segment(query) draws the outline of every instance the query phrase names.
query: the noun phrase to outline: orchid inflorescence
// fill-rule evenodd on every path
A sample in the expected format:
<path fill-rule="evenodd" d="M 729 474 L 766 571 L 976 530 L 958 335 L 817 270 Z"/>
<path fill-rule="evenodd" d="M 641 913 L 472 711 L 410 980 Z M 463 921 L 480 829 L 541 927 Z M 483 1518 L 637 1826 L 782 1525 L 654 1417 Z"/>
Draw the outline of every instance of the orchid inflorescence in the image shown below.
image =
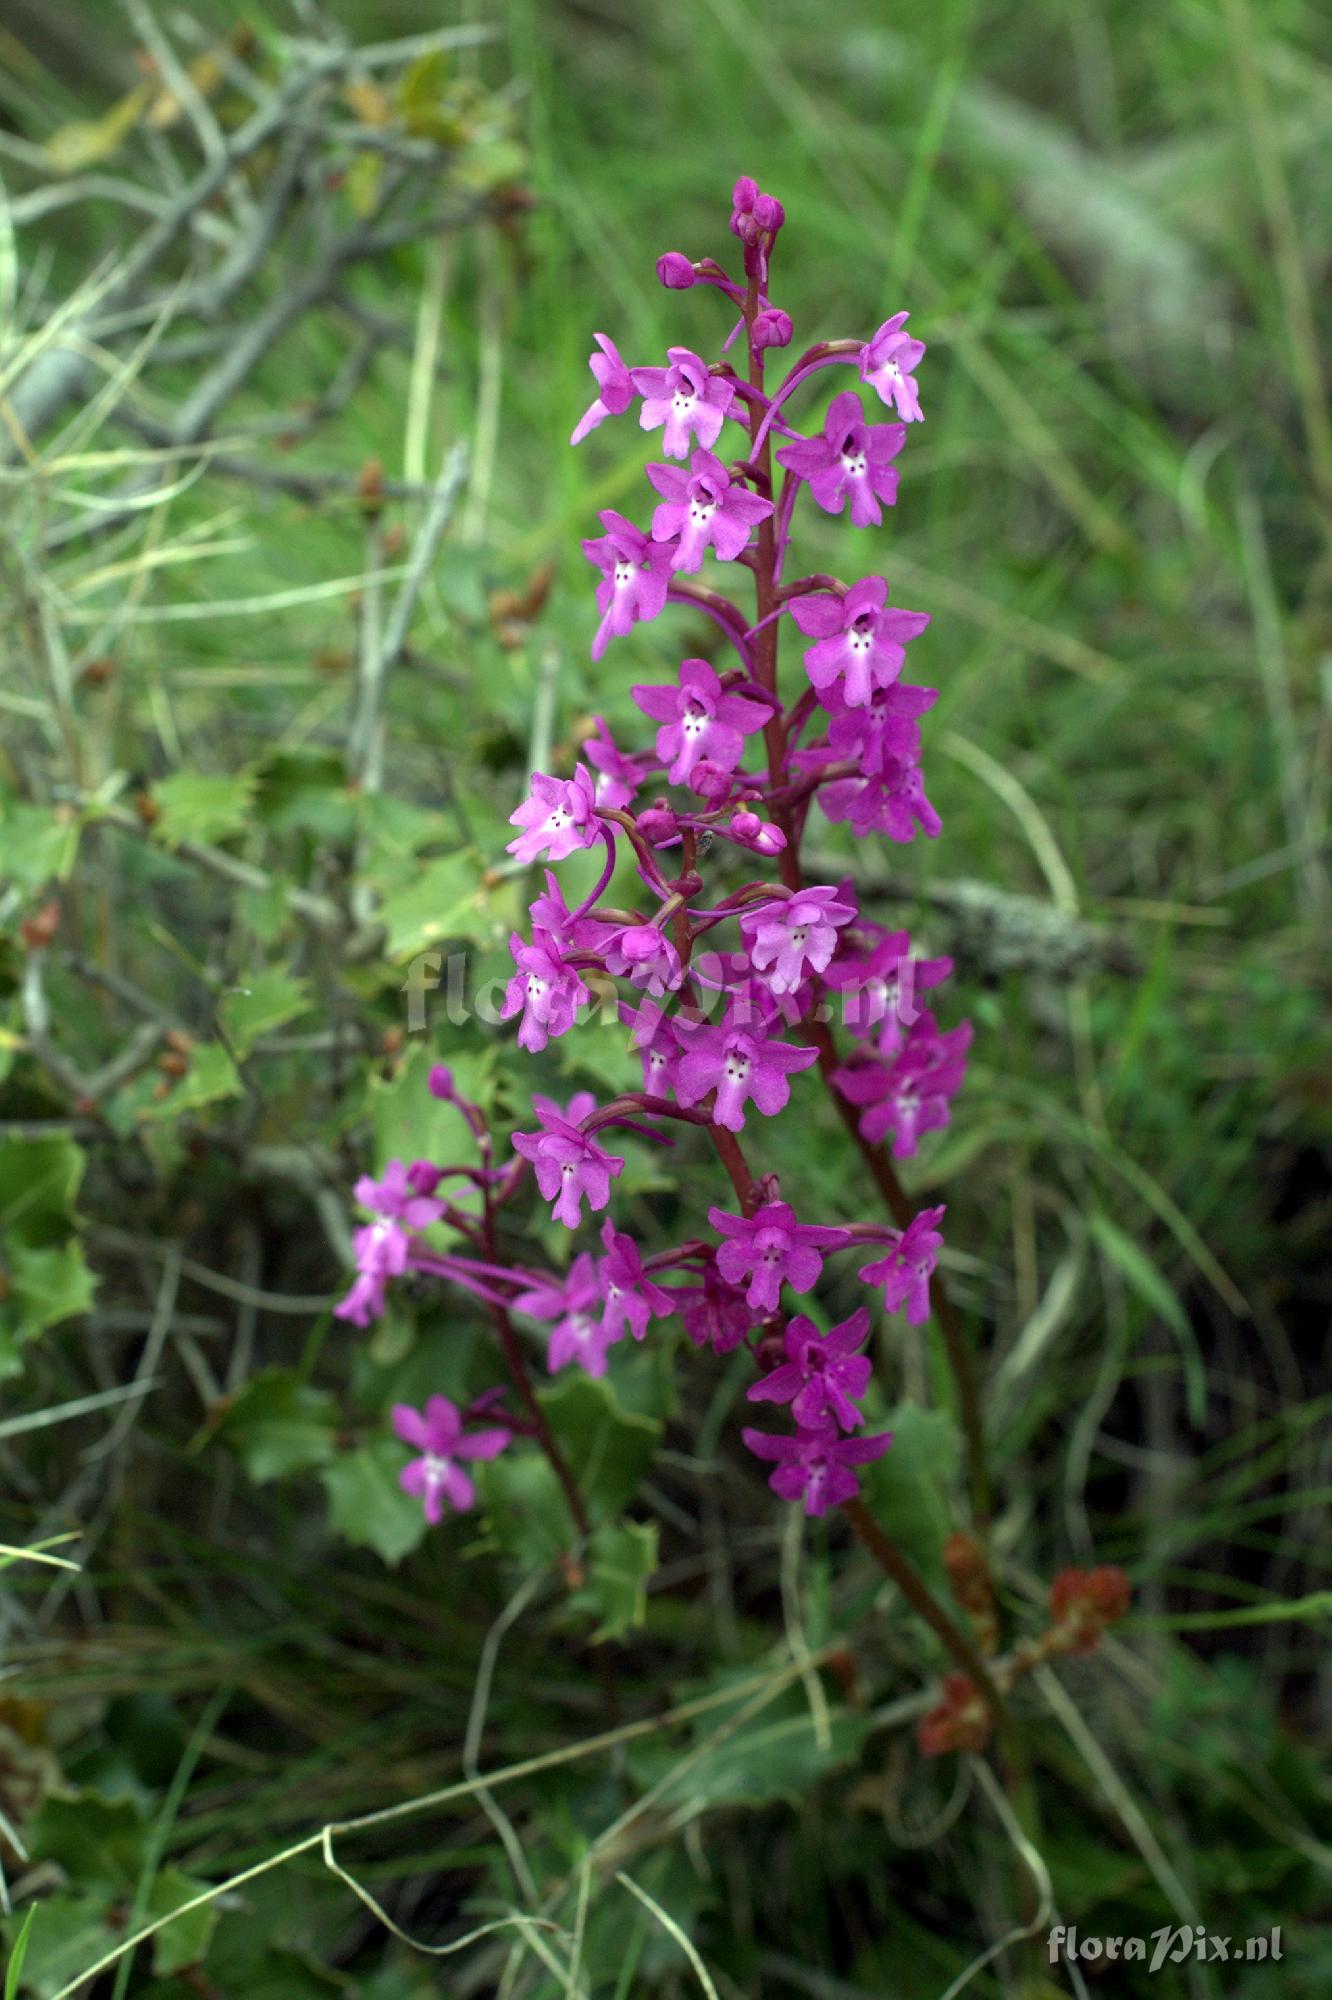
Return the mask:
<path fill-rule="evenodd" d="M 887 1309 L 920 1324 L 929 1318 L 943 1207 L 911 1214 L 885 1155 L 874 1178 L 889 1191 L 895 1222 L 814 1223 L 795 1214 L 773 1173 L 751 1171 L 739 1137 L 786 1109 L 797 1078 L 816 1065 L 867 1160 L 890 1138 L 895 1157 L 914 1155 L 922 1134 L 945 1126 L 964 1072 L 970 1025 L 945 1029 L 913 998 L 948 977 L 951 961 L 915 959 L 910 938 L 862 915 L 852 881 L 806 883 L 799 853 L 809 813 L 899 842 L 941 831 L 921 773 L 922 721 L 937 693 L 903 681 L 907 650 L 930 616 L 892 605 L 886 578 L 785 577 L 797 501 L 876 527 L 899 494 L 896 461 L 921 410 L 915 371 L 926 350 L 896 313 L 869 338 L 812 345 L 771 392 L 764 385 L 769 356 L 792 341 L 792 319 L 769 298 L 770 262 L 785 218 L 781 203 L 744 178 L 735 185 L 730 228 L 742 247 L 743 283 L 714 261 L 666 253 L 657 270 L 668 289 L 714 288 L 738 315 L 715 363 L 675 346 L 661 366 L 628 366 L 604 333 L 590 362 L 598 393 L 574 429 L 573 444 L 637 406 L 641 428 L 661 434 L 662 460 L 646 467 L 655 500 L 646 528 L 609 509 L 582 550 L 599 575 L 592 659 L 675 604 L 711 620 L 723 659 L 684 658 L 673 681 L 634 685 L 632 700 L 656 730 L 648 747 L 624 749 L 598 716 L 571 776 L 535 773 L 508 849 L 520 863 L 548 863 L 527 938 L 514 934 L 505 1010 L 524 1049 L 539 1052 L 609 991 L 642 1064 L 642 1087 L 603 1104 L 581 1091 L 565 1105 L 534 1095 L 532 1123 L 500 1158 L 487 1118 L 439 1065 L 430 1088 L 459 1107 L 478 1143 L 478 1164 L 393 1163 L 355 1191 L 373 1219 L 356 1236 L 358 1275 L 338 1314 L 362 1326 L 383 1311 L 390 1280 L 425 1272 L 476 1296 L 491 1313 L 522 1409 L 506 1417 L 498 1391 L 463 1412 L 443 1398 L 393 1413 L 399 1435 L 419 1451 L 402 1476 L 432 1518 L 473 1498 L 461 1461 L 494 1455 L 510 1435 L 544 1435 L 511 1315 L 547 1327 L 547 1366 L 605 1374 L 612 1345 L 678 1313 L 692 1342 L 722 1354 L 748 1342 L 760 1372 L 748 1396 L 789 1411 L 791 1430 L 743 1432 L 778 1493 L 816 1515 L 858 1494 L 857 1467 L 881 1456 L 891 1437 L 864 1432 L 869 1308 L 824 1333 L 808 1316 L 784 1317 L 782 1294 L 809 1295 L 830 1253 L 860 1251 L 860 1276 Z M 554 1218 L 572 1230 L 608 1206 L 625 1161 L 612 1150 L 617 1128 L 659 1137 L 671 1121 L 705 1129 L 729 1178 L 735 1201 L 706 1210 L 712 1232 L 648 1256 L 610 1219 L 562 1273 L 504 1261 L 496 1221 L 531 1173 Z M 790 426 L 795 393 L 847 365 L 858 372 L 807 437 Z M 570 908 L 554 870 L 566 857 L 598 849 L 604 864 L 592 893 Z M 708 558 L 753 578 L 754 614 L 697 576 Z M 798 686 L 778 689 L 778 639 L 788 619 L 804 643 Z M 648 903 L 633 911 L 601 901 L 621 863 L 631 865 Z M 827 1024 L 833 995 L 853 1048 L 839 1059 Z M 479 1193 L 480 1214 L 446 1198 L 450 1179 Z M 866 389 L 897 418 L 878 423 L 865 413 Z M 743 376 L 726 356 L 741 339 L 749 360 Z M 437 1223 L 453 1231 L 447 1250 L 431 1244 Z"/>

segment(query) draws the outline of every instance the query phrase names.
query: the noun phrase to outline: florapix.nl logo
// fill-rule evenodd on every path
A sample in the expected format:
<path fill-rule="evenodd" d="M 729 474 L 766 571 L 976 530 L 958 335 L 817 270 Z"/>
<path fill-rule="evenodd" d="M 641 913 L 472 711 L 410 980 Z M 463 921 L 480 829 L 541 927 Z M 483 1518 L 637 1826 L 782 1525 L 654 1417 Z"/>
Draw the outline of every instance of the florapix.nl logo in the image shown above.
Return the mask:
<path fill-rule="evenodd" d="M 1144 1962 L 1151 1973 L 1168 1964 L 1177 1965 L 1189 1959 L 1202 1963 L 1253 1963 L 1266 1960 L 1279 1961 L 1283 1957 L 1280 1925 L 1265 1934 L 1243 1939 L 1208 1932 L 1204 1924 L 1163 1926 L 1146 1937 L 1101 1937 L 1080 1935 L 1076 1927 L 1054 1926 L 1047 1937 L 1050 1963 L 1065 1961 L 1087 1966 L 1136 1961 Z"/>

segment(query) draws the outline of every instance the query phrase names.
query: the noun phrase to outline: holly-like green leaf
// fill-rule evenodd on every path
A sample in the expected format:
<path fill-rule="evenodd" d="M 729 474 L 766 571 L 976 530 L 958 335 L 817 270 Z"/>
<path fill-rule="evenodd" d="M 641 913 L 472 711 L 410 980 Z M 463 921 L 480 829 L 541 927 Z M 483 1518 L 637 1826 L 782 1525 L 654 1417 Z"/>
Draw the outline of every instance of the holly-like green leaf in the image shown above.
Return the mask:
<path fill-rule="evenodd" d="M 169 846 L 188 841 L 212 843 L 244 833 L 251 823 L 256 779 L 251 770 L 227 774 L 208 774 L 182 771 L 155 783 L 151 794 L 159 814 L 154 827 L 155 836 Z"/>
<path fill-rule="evenodd" d="M 216 1432 L 236 1450 L 250 1477 L 258 1483 L 329 1465 L 335 1456 L 339 1415 L 336 1401 L 329 1393 L 310 1387 L 291 1370 L 271 1367 L 252 1378 L 231 1403 Z"/>
<path fill-rule="evenodd" d="M 608 1377 L 596 1378 L 572 1370 L 561 1383 L 537 1393 L 593 1522 L 617 1521 L 632 1499 L 653 1455 L 662 1428 L 657 1419 L 625 1411 Z"/>
<path fill-rule="evenodd" d="M 309 1005 L 305 982 L 278 967 L 268 967 L 254 974 L 224 995 L 219 1006 L 219 1017 L 227 1039 L 237 1056 L 243 1061 L 259 1038 L 299 1016 Z"/>
<path fill-rule="evenodd" d="M 11 1299 L 25 1338 L 90 1309 L 96 1282 L 86 1263 L 81 1245 L 73 1239 L 62 1245 L 34 1247 L 16 1241 L 7 1250 L 10 1273 Z"/>
<path fill-rule="evenodd" d="M 241 1080 L 231 1055 L 219 1041 L 197 1045 L 190 1053 L 189 1066 L 184 1076 L 160 1099 L 152 1095 L 139 1099 L 137 1114 L 140 1120 L 159 1122 L 173 1120 L 222 1100 L 240 1095 L 242 1090 Z"/>
<path fill-rule="evenodd" d="M 337 1457 L 320 1475 L 328 1494 L 331 1525 L 352 1545 L 372 1548 L 388 1564 L 395 1565 L 421 1542 L 427 1527 L 420 1503 L 401 1491 L 398 1474 L 406 1461 L 403 1446 L 391 1436 L 382 1436 Z"/>
<path fill-rule="evenodd" d="M 15 1229 L 29 1242 L 45 1243 L 66 1235 L 84 1168 L 84 1155 L 73 1139 L 63 1134 L 50 1137 L 22 1139 L 10 1138 L 0 1143 L 0 1228 Z"/>
<path fill-rule="evenodd" d="M 658 1524 L 627 1522 L 602 1524 L 591 1536 L 585 1581 L 570 1601 L 599 1620 L 593 1641 L 622 1637 L 626 1632 L 643 1623 L 646 1611 L 646 1586 L 657 1565 Z"/>
<path fill-rule="evenodd" d="M 889 1535 L 934 1583 L 943 1580 L 942 1546 L 956 1524 L 951 1491 L 959 1459 L 959 1435 L 951 1418 L 944 1412 L 907 1404 L 890 1413 L 883 1427 L 892 1432 L 893 1442 L 883 1457 L 863 1470 L 863 1491 L 867 1506 Z"/>
<path fill-rule="evenodd" d="M 168 1977 L 202 1960 L 218 1920 L 219 1913 L 215 1904 L 206 1903 L 163 1928 L 153 1939 L 153 1967 L 158 1976 Z M 203 1893 L 209 1885 L 169 1865 L 160 1870 L 154 1879 L 142 1913 L 143 1922 L 155 1921 Z"/>
<path fill-rule="evenodd" d="M 378 913 L 387 930 L 386 957 L 395 962 L 405 962 L 438 942 L 450 939 L 483 942 L 494 936 L 497 920 L 488 908 L 489 896 L 480 883 L 481 867 L 475 857 L 465 853 L 455 853 L 426 862 L 412 882 L 387 896 Z"/>
<path fill-rule="evenodd" d="M 80 822 L 68 808 L 47 808 L 13 801 L 0 803 L 0 881 L 6 880 L 27 891 L 37 891 L 50 880 L 67 878 L 73 865 L 80 837 Z"/>

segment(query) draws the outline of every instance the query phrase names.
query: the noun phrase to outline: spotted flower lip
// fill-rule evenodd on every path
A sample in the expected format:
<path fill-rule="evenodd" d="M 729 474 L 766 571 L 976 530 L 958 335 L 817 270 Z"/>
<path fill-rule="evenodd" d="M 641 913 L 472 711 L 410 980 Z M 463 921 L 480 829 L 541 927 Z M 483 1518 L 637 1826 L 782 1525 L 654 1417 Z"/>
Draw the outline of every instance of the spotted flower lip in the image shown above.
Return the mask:
<path fill-rule="evenodd" d="M 647 476 L 663 500 L 654 512 L 652 530 L 654 541 L 674 541 L 673 570 L 692 573 L 701 567 L 705 552 L 710 546 L 721 561 L 734 561 L 745 547 L 754 528 L 773 513 L 773 503 L 732 480 L 725 467 L 710 450 L 700 448 L 694 451 L 688 469 L 657 463 L 647 465 Z"/>
<path fill-rule="evenodd" d="M 581 745 L 588 761 L 598 772 L 594 787 L 596 805 L 622 811 L 631 804 L 645 775 L 642 758 L 619 749 L 604 718 L 599 716 L 595 720 L 595 731 Z"/>
<path fill-rule="evenodd" d="M 883 322 L 859 354 L 859 370 L 862 381 L 873 388 L 885 404 L 895 409 L 902 422 L 923 421 L 914 371 L 926 352 L 926 344 L 903 331 L 909 313 L 903 310 Z"/>
<path fill-rule="evenodd" d="M 599 516 L 605 531 L 602 536 L 583 540 L 581 545 L 586 558 L 603 572 L 595 594 L 601 618 L 592 642 L 591 657 L 599 661 L 612 637 L 624 637 L 636 622 L 647 622 L 658 616 L 665 607 L 672 569 L 672 545 L 654 541 L 613 509 L 605 509 Z"/>
<path fill-rule="evenodd" d="M 930 624 L 930 614 L 888 606 L 888 582 L 881 576 L 870 576 L 853 585 L 842 598 L 815 592 L 792 600 L 788 609 L 800 631 L 817 642 L 803 654 L 809 681 L 821 694 L 834 687 L 850 707 L 866 706 L 876 688 L 886 688 L 897 681 L 905 665 L 905 646 Z"/>
<path fill-rule="evenodd" d="M 633 388 L 644 398 L 639 420 L 643 430 L 663 429 L 662 448 L 668 458 L 684 459 L 689 455 L 691 438 L 709 451 L 716 441 L 735 398 L 734 386 L 724 378 L 712 375 L 706 363 L 695 352 L 683 347 L 670 347 L 667 367 L 637 367 L 630 371 Z"/>
<path fill-rule="evenodd" d="M 546 1365 L 552 1374 L 573 1363 L 592 1376 L 601 1376 L 607 1372 L 607 1352 L 615 1337 L 603 1322 L 602 1302 L 594 1259 L 589 1252 L 580 1252 L 562 1279 L 552 1275 L 518 1294 L 513 1301 L 514 1310 L 544 1322 L 552 1322 L 547 1348 Z"/>
<path fill-rule="evenodd" d="M 593 337 L 601 351 L 590 356 L 588 365 L 598 384 L 598 394 L 571 433 L 570 444 L 576 445 L 609 416 L 624 414 L 636 394 L 630 371 L 622 360 L 613 342 L 603 333 L 595 333 Z"/>
<path fill-rule="evenodd" d="M 631 690 L 635 703 L 644 713 L 661 724 L 656 737 L 657 754 L 668 767 L 667 775 L 671 783 L 688 783 L 695 766 L 704 760 L 725 770 L 735 771 L 744 753 L 745 738 L 763 729 L 769 712 L 763 704 L 724 690 L 719 675 L 706 660 L 691 658 L 680 663 L 678 686 L 635 685 Z"/>
<path fill-rule="evenodd" d="M 610 1339 L 619 1339 L 627 1330 L 637 1342 L 644 1340 L 649 1318 L 667 1316 L 676 1308 L 673 1295 L 648 1277 L 637 1245 L 631 1237 L 616 1230 L 609 1218 L 602 1226 L 601 1239 L 606 1253 L 596 1264 L 598 1288 L 604 1304 L 603 1321 Z"/>
<path fill-rule="evenodd" d="M 892 1132 L 894 1157 L 912 1157 L 924 1132 L 945 1128 L 950 1123 L 950 1104 L 964 1080 L 972 1029 L 968 1021 L 945 1033 L 940 1030 L 934 1015 L 926 1009 L 911 1026 L 903 1049 L 891 1060 L 884 1060 L 866 1051 L 857 1051 L 833 1073 L 832 1082 L 844 1098 L 861 1110 L 860 1132 L 875 1145 Z"/>
<path fill-rule="evenodd" d="M 540 1052 L 550 1039 L 565 1035 L 574 1025 L 578 1008 L 591 998 L 578 972 L 563 961 L 555 938 L 537 928 L 529 944 L 518 932 L 510 935 L 510 946 L 516 969 L 507 986 L 500 1019 L 522 1014 L 517 1037 L 520 1046 L 532 1052 Z"/>
<path fill-rule="evenodd" d="M 786 445 L 775 454 L 780 464 L 808 483 L 812 497 L 826 512 L 841 513 L 849 497 L 851 518 L 856 526 L 879 525 L 882 520 L 882 504 L 893 505 L 897 497 L 898 475 L 891 462 L 901 450 L 907 434 L 903 423 L 867 426 L 858 394 L 850 389 L 836 396 L 829 407 L 822 436 Z"/>
<path fill-rule="evenodd" d="M 560 780 L 541 773 L 533 773 L 530 797 L 510 816 L 510 823 L 523 829 L 507 846 L 507 850 L 526 864 L 545 851 L 554 862 L 596 842 L 603 824 L 596 811 L 594 786 L 585 765 L 578 763 L 572 780 Z"/>
<path fill-rule="evenodd" d="M 441 1521 L 445 1499 L 455 1511 L 467 1511 L 475 1502 L 475 1486 L 460 1462 L 496 1458 L 509 1443 L 510 1431 L 498 1427 L 464 1432 L 462 1414 L 453 1402 L 442 1394 L 429 1397 L 423 1412 L 404 1404 L 394 1405 L 391 1414 L 395 1434 L 421 1454 L 407 1463 L 398 1476 L 403 1491 L 421 1500 L 426 1520 L 433 1526 Z"/>
<path fill-rule="evenodd" d="M 869 1337 L 870 1315 L 864 1306 L 824 1335 L 806 1315 L 797 1315 L 788 1322 L 783 1338 L 786 1360 L 747 1389 L 748 1400 L 790 1404 L 795 1422 L 802 1428 L 813 1428 L 830 1421 L 847 1433 L 858 1429 L 863 1420 L 858 1404 L 868 1387 L 872 1371 L 871 1359 L 859 1352 Z"/>
<path fill-rule="evenodd" d="M 747 1304 L 762 1311 L 776 1311 L 783 1281 L 799 1294 L 810 1290 L 821 1274 L 824 1250 L 843 1247 L 851 1240 L 846 1229 L 798 1223 L 792 1208 L 783 1201 L 764 1203 L 751 1218 L 736 1216 L 712 1206 L 708 1219 L 724 1240 L 717 1254 L 717 1268 L 722 1278 L 735 1286 L 748 1276 Z"/>
<path fill-rule="evenodd" d="M 512 1142 L 515 1150 L 533 1163 L 540 1194 L 552 1203 L 552 1217 L 572 1229 L 579 1225 L 583 1197 L 594 1211 L 609 1206 L 611 1180 L 623 1172 L 624 1159 L 609 1154 L 578 1127 L 596 1106 L 591 1093 L 576 1093 L 565 1111 L 544 1096 L 535 1095 L 532 1100 L 541 1128 L 537 1133 L 514 1133 Z"/>
<path fill-rule="evenodd" d="M 851 1467 L 879 1459 L 892 1443 L 892 1434 L 842 1437 L 830 1423 L 813 1429 L 799 1429 L 794 1436 L 771 1434 L 748 1428 L 742 1431 L 743 1442 L 755 1455 L 776 1465 L 768 1483 L 779 1496 L 790 1501 L 803 1500 L 807 1515 L 816 1517 L 857 1495 L 860 1485 Z"/>
<path fill-rule="evenodd" d="M 761 972 L 767 972 L 774 994 L 794 992 L 808 972 L 822 972 L 833 956 L 839 929 L 852 922 L 857 914 L 856 903 L 831 886 L 813 886 L 800 889 L 786 900 L 763 905 L 742 918 L 741 931 L 750 949 L 753 964 Z"/>
<path fill-rule="evenodd" d="M 907 1320 L 914 1325 L 924 1324 L 930 1313 L 929 1281 L 935 1271 L 943 1239 L 937 1228 L 947 1211 L 943 1204 L 918 1212 L 904 1231 L 896 1232 L 884 1256 L 861 1267 L 860 1276 L 865 1282 L 882 1288 L 885 1308 L 891 1312 L 905 1307 Z"/>
<path fill-rule="evenodd" d="M 751 1100 L 762 1116 L 775 1116 L 788 1105 L 791 1076 L 809 1068 L 818 1058 L 813 1047 L 799 1047 L 752 1032 L 731 1017 L 720 1025 L 700 1023 L 684 1027 L 685 1053 L 677 1068 L 676 1091 L 681 1105 L 692 1107 L 715 1089 L 712 1120 L 735 1133 L 744 1129 L 744 1105 Z"/>

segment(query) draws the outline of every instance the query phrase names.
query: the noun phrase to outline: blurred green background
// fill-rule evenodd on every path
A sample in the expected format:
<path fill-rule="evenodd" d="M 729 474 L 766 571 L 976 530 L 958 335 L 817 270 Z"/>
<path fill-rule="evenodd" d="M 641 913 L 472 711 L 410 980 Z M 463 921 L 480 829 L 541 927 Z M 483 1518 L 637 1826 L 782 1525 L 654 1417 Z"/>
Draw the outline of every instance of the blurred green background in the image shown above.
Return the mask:
<path fill-rule="evenodd" d="M 1014 1919 L 1010 1832 L 971 1770 L 921 1763 L 897 1712 L 941 1661 L 835 1529 L 790 1543 L 737 1444 L 744 1377 L 663 1339 L 616 1368 L 608 1434 L 654 1573 L 617 1608 L 571 1595 L 518 1504 L 428 1538 L 395 1489 L 386 1405 L 490 1380 L 484 1328 L 464 1303 L 409 1297 L 369 1341 L 333 1324 L 358 1172 L 458 1138 L 421 1086 L 437 1053 L 519 1125 L 531 1088 L 605 1087 L 630 1073 L 623 1050 L 572 1037 L 537 1063 L 428 993 L 428 1033 L 412 1034 L 404 985 L 421 950 L 467 953 L 469 992 L 505 972 L 522 882 L 496 867 L 532 762 L 567 765 L 594 714 L 634 741 L 630 687 L 709 643 L 683 622 L 640 630 L 593 668 L 591 577 L 577 545 L 607 505 L 641 517 L 646 440 L 630 425 L 568 450 L 595 328 L 637 362 L 721 339 L 717 299 L 657 287 L 661 250 L 726 257 L 730 183 L 749 172 L 787 205 L 775 293 L 805 342 L 868 331 L 902 306 L 929 348 L 898 504 L 870 554 L 823 517 L 801 528 L 809 568 L 884 567 L 897 599 L 934 613 L 911 663 L 940 692 L 925 763 L 944 837 L 853 861 L 928 948 L 953 950 L 977 1043 L 952 1130 L 914 1165 L 912 1193 L 949 1203 L 949 1274 L 987 1378 L 1007 1630 L 1019 1635 L 1061 1563 L 1123 1562 L 1136 1589 L 1124 1636 L 1027 1704 L 1041 1836 L 1059 1915 L 1089 1935 L 1143 1935 L 1184 1920 L 1239 1937 L 1284 1924 L 1282 1966 L 1123 1968 L 1114 1991 L 1262 1997 L 1328 1985 L 1328 1726 L 1329 884 L 1332 467 L 1326 301 L 1332 222 L 1332 52 L 1323 11 L 1299 0 L 900 5 L 515 5 L 447 14 L 494 36 L 442 56 L 375 45 L 440 28 L 438 6 L 133 8 L 10 0 L 0 23 L 0 397 L 76 328 L 86 376 L 39 430 L 0 433 L 0 1358 L 7 1545 L 65 1534 L 81 1572 L 8 1568 L 0 1692 L 0 1859 L 37 1911 L 20 1988 L 47 2000 L 138 1920 L 323 1824 L 582 1739 L 600 1726 L 606 1656 L 629 1716 L 766 1671 L 795 1634 L 846 1647 L 825 1735 L 801 1688 L 719 1742 L 678 1735 L 532 1783 L 357 1844 L 356 1875 L 407 1933 L 436 1944 L 519 1908 L 562 1928 L 480 1940 L 442 1970 L 412 1955 L 312 1854 L 174 1927 L 96 1995 L 465 1994 L 635 1996 L 699 1990 L 678 1936 L 615 1879 L 626 1871 L 692 1942 L 720 1994 L 937 1997 Z M 876 1505 L 930 1574 L 961 1503 L 948 1389 L 930 1350 L 895 1332 L 877 1351 L 899 1445 Z M 281 124 L 125 299 L 114 290 L 144 231 L 314 50 L 333 51 L 336 83 Z M 365 634 L 390 617 L 440 469 L 461 441 L 467 473 L 386 688 L 382 783 L 354 757 Z M 645 1240 L 693 1225 L 710 1165 L 631 1146 L 618 1214 Z M 834 1119 L 819 1109 L 781 1172 L 796 1206 L 850 1216 L 863 1204 Z M 1066 1992 L 1040 1944 L 979 1970 L 976 1994 Z M 260 323 L 268 335 L 200 429 L 181 420 Z M 222 301 L 207 285 L 262 232 L 272 190 L 278 225 Z M 329 249 L 360 228 L 373 240 L 325 272 Z M 156 34 L 195 84 L 174 96 Z M 558 1247 L 538 1211 L 525 1243 Z"/>

